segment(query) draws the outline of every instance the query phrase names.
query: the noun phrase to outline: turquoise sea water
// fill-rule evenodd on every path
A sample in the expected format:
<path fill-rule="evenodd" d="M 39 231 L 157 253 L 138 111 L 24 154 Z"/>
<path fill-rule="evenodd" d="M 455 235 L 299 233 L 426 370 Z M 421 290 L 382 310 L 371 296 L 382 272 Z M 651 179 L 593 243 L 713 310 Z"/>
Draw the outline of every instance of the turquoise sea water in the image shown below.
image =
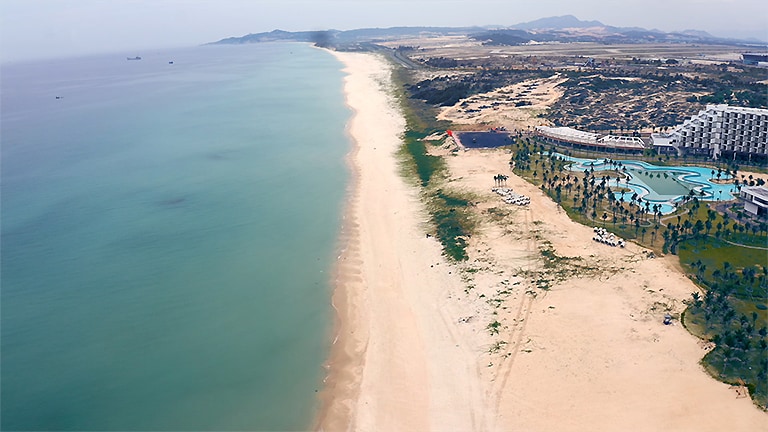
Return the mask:
<path fill-rule="evenodd" d="M 341 64 L 324 52 L 299 43 L 238 46 L 213 46 L 143 53 L 141 61 L 127 61 L 124 53 L 2 66 L 2 161 L 1 422 L 2 430 L 295 430 L 307 428 L 313 416 L 329 343 L 331 323 L 329 271 L 333 263 L 347 179 L 344 157 L 350 146 L 343 130 L 349 115 L 343 101 Z"/>

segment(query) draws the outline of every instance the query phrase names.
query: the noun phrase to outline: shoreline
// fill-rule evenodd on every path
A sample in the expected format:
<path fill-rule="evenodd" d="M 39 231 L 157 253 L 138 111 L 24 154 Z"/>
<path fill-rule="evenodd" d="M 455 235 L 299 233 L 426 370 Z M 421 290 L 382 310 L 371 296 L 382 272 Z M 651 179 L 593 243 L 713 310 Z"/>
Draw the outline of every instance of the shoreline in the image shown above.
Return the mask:
<path fill-rule="evenodd" d="M 320 408 L 313 425 L 314 430 L 484 430 L 485 422 L 474 415 L 486 406 L 476 365 L 476 348 L 469 336 L 456 334 L 454 321 L 440 304 L 451 301 L 451 293 L 460 290 L 460 281 L 455 267 L 447 262 L 437 241 L 424 235 L 424 224 L 428 217 L 416 187 L 409 185 L 401 175 L 398 156 L 406 123 L 390 91 L 392 66 L 378 55 L 367 53 L 333 53 L 345 66 L 345 92 L 347 105 L 354 111 L 347 128 L 354 145 L 349 157 L 352 174 L 352 186 L 344 216 L 341 252 L 336 264 L 332 301 L 336 314 L 331 352 L 326 363 L 327 375 L 319 398 Z M 450 357 L 452 361 L 434 362 L 435 358 Z"/>
<path fill-rule="evenodd" d="M 327 371 L 313 428 L 321 431 L 371 430 L 574 430 L 599 429 L 660 430 L 722 430 L 732 427 L 766 431 L 766 416 L 747 399 L 739 399 L 734 389 L 709 377 L 698 363 L 707 350 L 682 325 L 664 326 L 661 322 L 666 311 L 679 314 L 695 285 L 679 271 L 672 256 L 648 260 L 644 249 L 633 243 L 620 250 L 592 242 L 592 229 L 572 221 L 537 188 L 509 172 L 508 155 L 502 151 L 471 150 L 448 157 L 449 149 L 441 149 L 451 175 L 443 187 L 472 194 L 480 224 L 467 249 L 471 259 L 462 263 L 447 263 L 436 239 L 424 236 L 428 215 L 417 190 L 402 178 L 396 155 L 406 123 L 390 92 L 392 66 L 376 54 L 331 52 L 345 65 L 344 94 L 352 113 L 347 129 L 352 145 L 348 158 L 351 180 L 340 237 L 340 252 L 333 274 L 334 340 L 325 366 Z M 545 291 L 537 288 L 536 281 L 543 273 L 540 251 L 547 244 L 560 256 L 578 258 L 586 270 L 553 282 Z M 494 173 L 509 173 L 509 186 L 532 198 L 528 208 L 505 207 L 490 190 Z"/>
<path fill-rule="evenodd" d="M 354 293 L 349 285 L 357 270 L 355 265 L 348 262 L 354 259 L 355 249 L 359 241 L 359 232 L 356 214 L 359 194 L 360 168 L 355 160 L 359 151 L 359 143 L 350 130 L 352 121 L 358 114 L 357 109 L 349 105 L 349 96 L 345 87 L 344 92 L 346 105 L 352 112 L 345 129 L 345 134 L 351 144 L 349 152 L 345 157 L 345 163 L 349 171 L 349 184 L 347 188 L 337 249 L 337 257 L 332 270 L 332 282 L 331 305 L 333 310 L 332 341 L 328 356 L 323 365 L 326 371 L 323 381 L 323 386 L 318 395 L 319 405 L 316 415 L 312 422 L 312 430 L 350 430 L 350 424 L 346 419 L 351 416 L 351 403 L 359 390 L 359 383 L 350 369 L 359 369 L 361 355 L 355 348 L 349 346 L 355 342 L 351 337 L 354 326 L 352 320 L 354 311 L 350 307 L 350 296 Z M 344 66 L 342 71 L 346 73 L 344 80 L 344 88 L 350 73 L 349 67 L 335 51 L 316 47 L 336 57 Z"/>

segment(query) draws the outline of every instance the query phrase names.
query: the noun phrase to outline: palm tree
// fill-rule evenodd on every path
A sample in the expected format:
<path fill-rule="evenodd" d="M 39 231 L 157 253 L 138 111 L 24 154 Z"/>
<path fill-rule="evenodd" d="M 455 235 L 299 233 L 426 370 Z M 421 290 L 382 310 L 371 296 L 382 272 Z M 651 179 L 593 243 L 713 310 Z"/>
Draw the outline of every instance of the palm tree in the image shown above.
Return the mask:
<path fill-rule="evenodd" d="M 699 292 L 692 292 L 691 294 L 694 308 L 698 309 L 701 308 L 702 304 L 701 296 L 700 296 Z"/>
<path fill-rule="evenodd" d="M 703 277 L 707 267 L 706 265 L 702 263 L 702 264 L 699 265 L 697 271 L 697 276 L 699 280 L 703 280 Z"/>
<path fill-rule="evenodd" d="M 712 277 L 716 280 L 720 280 L 722 273 L 720 269 L 715 269 L 712 273 Z"/>

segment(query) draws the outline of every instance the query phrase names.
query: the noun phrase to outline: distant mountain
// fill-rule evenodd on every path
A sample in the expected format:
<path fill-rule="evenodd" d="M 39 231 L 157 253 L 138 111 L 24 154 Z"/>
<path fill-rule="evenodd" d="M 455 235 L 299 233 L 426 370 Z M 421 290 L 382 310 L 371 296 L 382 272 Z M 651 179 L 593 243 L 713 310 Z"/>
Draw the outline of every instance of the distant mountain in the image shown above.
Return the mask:
<path fill-rule="evenodd" d="M 291 32 L 276 30 L 269 32 L 250 34 L 240 37 L 233 37 L 222 39 L 210 44 L 236 44 L 275 41 L 313 42 L 321 46 L 329 46 L 350 45 L 388 40 L 394 40 L 412 37 L 466 35 L 480 32 L 486 29 L 482 27 L 394 27 L 390 28 L 367 28 L 344 31 L 334 30 L 307 32 Z"/>
<path fill-rule="evenodd" d="M 288 41 L 314 42 L 318 38 L 322 37 L 318 34 L 329 33 L 327 32 L 311 32 L 307 31 L 301 32 L 289 32 L 281 30 L 272 30 L 274 31 L 264 33 L 250 34 L 240 37 L 230 37 L 211 43 L 214 44 L 237 44 L 263 42 Z"/>
<path fill-rule="evenodd" d="M 682 34 L 706 39 L 710 39 L 717 38 L 705 31 L 689 29 L 679 32 L 675 32 Z"/>
<path fill-rule="evenodd" d="M 699 30 L 687 30 L 669 33 L 657 30 L 648 30 L 638 27 L 613 27 L 597 21 L 583 21 L 571 15 L 544 18 L 504 28 L 472 27 L 412 27 L 368 28 L 344 31 L 337 30 L 290 32 L 279 30 L 222 39 L 211 44 L 236 44 L 275 41 L 288 41 L 311 42 L 321 46 L 343 47 L 347 49 L 364 48 L 366 44 L 409 38 L 421 37 L 463 35 L 479 41 L 487 45 L 519 45 L 534 42 L 589 42 L 619 44 L 644 43 L 702 43 L 744 45 L 754 46 L 756 41 L 719 38 Z M 765 46 L 764 41 L 757 44 Z"/>
<path fill-rule="evenodd" d="M 482 42 L 487 45 L 516 45 L 534 42 L 550 42 L 554 41 L 563 43 L 576 42 L 592 42 L 617 44 L 640 43 L 710 43 L 723 44 L 754 45 L 755 40 L 740 40 L 715 37 L 705 31 L 695 30 L 687 30 L 669 33 L 657 30 L 649 30 L 638 27 L 617 27 L 606 25 L 598 21 L 583 21 L 571 15 L 544 18 L 511 26 L 506 29 L 499 29 L 472 34 L 471 37 Z"/>
<path fill-rule="evenodd" d="M 572 15 L 560 16 L 543 18 L 524 23 L 520 23 L 510 27 L 514 29 L 527 30 L 538 30 L 542 29 L 553 30 L 561 30 L 571 28 L 605 27 L 605 25 L 598 21 L 582 21 Z"/>

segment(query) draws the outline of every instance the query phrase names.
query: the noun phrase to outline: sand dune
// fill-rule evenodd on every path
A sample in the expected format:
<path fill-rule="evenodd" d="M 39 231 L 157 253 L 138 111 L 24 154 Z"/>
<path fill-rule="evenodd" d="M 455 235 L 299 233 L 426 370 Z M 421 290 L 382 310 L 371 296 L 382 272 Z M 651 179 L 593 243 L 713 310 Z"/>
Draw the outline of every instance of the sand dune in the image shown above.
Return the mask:
<path fill-rule="evenodd" d="M 494 127 L 503 126 L 512 131 L 518 130 L 525 131 L 541 125 L 549 125 L 548 121 L 538 115 L 544 112 L 562 96 L 564 91 L 559 85 L 568 80 L 559 74 L 555 74 L 548 78 L 532 79 L 484 93 L 471 96 L 458 102 L 452 106 L 442 108 L 437 119 L 450 121 L 458 125 L 468 125 L 476 127 L 482 125 Z M 518 105 L 523 103 L 528 105 Z"/>
<path fill-rule="evenodd" d="M 736 391 L 708 376 L 697 363 L 706 351 L 677 321 L 669 327 L 662 324 L 664 313 L 679 314 L 685 306 L 681 301 L 697 288 L 680 273 L 674 257 L 648 259 L 641 247 L 612 248 L 592 241 L 592 229 L 574 223 L 536 188 L 510 173 L 504 151 L 469 151 L 446 157 L 452 178 L 444 186 L 471 195 L 479 227 L 470 242 L 468 263 L 449 264 L 435 239 L 425 237 L 427 216 L 416 188 L 407 184 L 399 174 L 396 154 L 405 124 L 389 91 L 389 65 L 373 54 L 334 53 L 346 66 L 345 93 L 354 113 L 348 128 L 356 147 L 349 157 L 355 179 L 344 226 L 344 250 L 339 259 L 334 304 L 338 311 L 337 334 L 331 357 L 316 429 L 327 431 L 410 431 L 693 430 L 768 430 L 768 416 L 754 407 L 749 399 L 737 398 Z M 491 190 L 494 173 L 509 174 L 508 186 L 532 198 L 529 208 L 505 204 Z M 546 266 L 540 249 L 548 248 L 562 259 Z"/>

